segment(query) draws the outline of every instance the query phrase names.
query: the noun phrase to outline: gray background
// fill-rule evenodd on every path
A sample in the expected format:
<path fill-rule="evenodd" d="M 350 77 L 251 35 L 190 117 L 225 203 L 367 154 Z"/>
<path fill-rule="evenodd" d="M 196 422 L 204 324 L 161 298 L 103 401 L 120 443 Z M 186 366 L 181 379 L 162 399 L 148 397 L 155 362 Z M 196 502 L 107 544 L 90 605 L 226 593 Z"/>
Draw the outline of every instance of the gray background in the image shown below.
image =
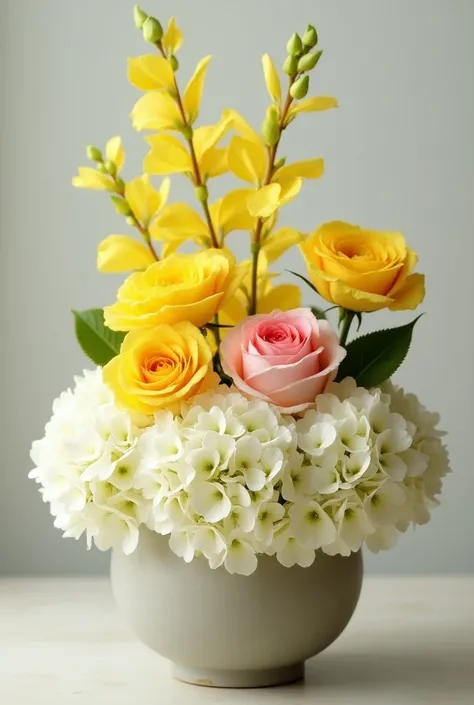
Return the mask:
<path fill-rule="evenodd" d="M 260 54 L 266 50 L 281 63 L 286 42 L 294 29 L 303 30 L 309 21 L 317 25 L 326 52 L 314 78 L 312 92 L 338 96 L 341 110 L 303 117 L 284 139 L 290 157 L 324 156 L 327 170 L 323 180 L 305 185 L 303 196 L 283 213 L 283 221 L 308 232 L 323 221 L 338 218 L 376 228 L 400 229 L 420 255 L 420 270 L 427 273 L 428 292 L 410 356 L 396 379 L 419 394 L 428 406 L 440 410 L 449 438 L 454 474 L 448 479 L 441 506 L 430 525 L 404 537 L 392 552 L 367 557 L 367 570 L 376 573 L 445 573 L 473 571 L 472 537 L 474 533 L 472 443 L 473 342 L 472 325 L 474 239 L 472 204 L 474 196 L 474 2 L 470 0 L 313 0 L 285 2 L 247 0 L 149 1 L 146 9 L 165 18 L 176 13 L 186 35 L 180 57 L 183 77 L 189 75 L 198 57 L 213 53 L 201 119 L 215 122 L 223 107 L 236 107 L 258 126 L 267 103 L 260 67 Z M 7 574 L 99 573 L 107 570 L 108 557 L 95 550 L 87 554 L 83 542 L 63 541 L 28 476 L 30 440 L 41 436 L 54 398 L 86 364 L 74 340 L 70 310 L 112 303 L 119 279 L 95 273 L 96 244 L 108 234 L 127 231 L 103 195 L 73 190 L 70 181 L 78 164 L 85 164 L 83 146 L 91 141 L 101 146 L 109 136 L 122 133 L 128 152 L 126 179 L 138 174 L 145 149 L 128 118 L 138 94 L 126 81 L 125 59 L 147 51 L 131 19 L 132 2 L 125 0 L 2 0 L 0 21 L 2 154 L 1 159 L 0 354 L 1 410 L 0 572 Z M 365 327 L 400 324 L 410 316 L 381 313 L 370 318 Z M 186 183 L 176 178 L 172 193 L 174 199 L 192 199 Z M 288 255 L 285 266 L 303 271 L 298 252 Z M 239 254 L 246 254 L 246 235 L 240 233 L 233 241 Z"/>

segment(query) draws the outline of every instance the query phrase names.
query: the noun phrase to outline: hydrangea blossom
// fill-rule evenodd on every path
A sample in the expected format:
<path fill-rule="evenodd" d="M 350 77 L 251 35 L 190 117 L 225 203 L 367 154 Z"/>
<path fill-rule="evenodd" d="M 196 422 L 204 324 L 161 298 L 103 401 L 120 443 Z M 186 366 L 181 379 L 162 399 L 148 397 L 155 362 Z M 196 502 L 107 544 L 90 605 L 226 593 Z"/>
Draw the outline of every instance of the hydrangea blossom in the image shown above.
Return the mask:
<path fill-rule="evenodd" d="M 31 457 L 37 467 L 28 475 L 40 484 L 44 501 L 49 502 L 56 526 L 64 531 L 64 536 L 78 539 L 85 531 L 89 547 L 93 539 L 99 549 L 104 550 L 119 545 L 127 555 L 135 550 L 139 536 L 138 526 L 142 521 L 146 507 L 142 495 L 135 486 L 135 479 L 139 464 L 137 445 L 143 419 L 132 419 L 129 414 L 116 408 L 113 395 L 102 379 L 102 369 L 84 372 L 84 376 L 75 378 L 75 388 L 62 393 L 53 405 L 53 416 L 46 426 L 44 438 L 33 443 Z"/>
<path fill-rule="evenodd" d="M 438 428 L 438 416 L 428 412 L 415 397 L 388 383 L 381 389 L 365 390 L 348 378 L 317 397 L 315 407 L 296 418 L 285 416 L 263 400 L 249 400 L 236 390 L 221 386 L 182 405 L 179 415 L 164 410 L 152 417 L 136 418 L 116 408 L 113 397 L 98 370 L 76 379 L 76 386 L 57 399 L 43 439 L 34 443 L 31 456 L 38 467 L 30 475 L 42 484 L 41 491 L 65 536 L 79 537 L 83 533 L 101 549 L 120 547 L 129 554 L 138 544 L 140 524 L 169 538 L 170 549 L 187 563 L 199 556 L 213 569 L 223 566 L 231 573 L 250 575 L 257 567 L 259 554 L 273 555 L 282 565 L 308 567 L 314 560 L 316 551 L 346 556 L 366 545 L 373 551 L 392 547 L 399 533 L 414 524 L 425 524 L 441 489 L 442 478 L 450 468 Z"/>

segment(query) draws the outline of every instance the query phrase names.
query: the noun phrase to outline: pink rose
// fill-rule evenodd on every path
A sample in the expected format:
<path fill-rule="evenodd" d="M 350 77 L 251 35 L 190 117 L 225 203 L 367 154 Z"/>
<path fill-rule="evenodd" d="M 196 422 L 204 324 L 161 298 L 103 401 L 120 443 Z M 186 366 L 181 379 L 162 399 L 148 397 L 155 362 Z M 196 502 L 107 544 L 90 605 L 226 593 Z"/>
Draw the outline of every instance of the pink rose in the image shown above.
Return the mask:
<path fill-rule="evenodd" d="M 283 413 L 298 413 L 313 405 L 316 398 L 336 376 L 337 369 L 347 352 L 339 345 L 337 335 L 326 321 L 317 320 L 308 307 L 284 312 L 276 311 L 271 314 L 254 315 L 248 318 L 227 333 L 221 347 L 223 369 L 232 379 L 237 388 L 248 396 L 260 398 L 277 406 Z"/>

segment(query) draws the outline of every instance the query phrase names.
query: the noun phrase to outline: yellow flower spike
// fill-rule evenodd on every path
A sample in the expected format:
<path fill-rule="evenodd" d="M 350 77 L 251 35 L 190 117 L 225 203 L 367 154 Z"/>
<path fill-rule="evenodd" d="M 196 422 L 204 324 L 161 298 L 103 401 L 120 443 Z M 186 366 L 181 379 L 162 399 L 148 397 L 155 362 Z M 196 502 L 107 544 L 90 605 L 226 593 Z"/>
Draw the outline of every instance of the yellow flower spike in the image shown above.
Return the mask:
<path fill-rule="evenodd" d="M 149 174 L 162 175 L 166 175 L 176 173 L 192 172 L 192 164 L 190 156 L 184 145 L 175 137 L 171 135 L 160 133 L 145 139 L 151 146 L 151 150 L 145 158 L 144 163 L 144 171 Z"/>
<path fill-rule="evenodd" d="M 204 238 L 208 237 L 209 233 L 207 225 L 197 212 L 185 203 L 175 202 L 163 208 L 149 229 L 152 238 L 171 243 L 175 243 L 177 247 L 187 240 L 191 240 L 201 245 Z"/>
<path fill-rule="evenodd" d="M 95 169 L 88 167 L 78 167 L 79 175 L 73 178 L 72 181 L 73 186 L 80 188 L 92 189 L 96 190 L 115 191 L 116 187 L 115 182 L 107 175 L 101 173 Z"/>
<path fill-rule="evenodd" d="M 262 61 L 265 83 L 269 94 L 274 101 L 279 105 L 281 102 L 281 86 L 279 76 L 271 57 L 267 54 L 262 55 Z"/>
<path fill-rule="evenodd" d="M 168 61 L 163 57 L 153 54 L 148 54 L 128 59 L 128 78 L 131 84 L 142 91 L 163 90 L 168 90 L 174 86 L 174 73 Z"/>
<path fill-rule="evenodd" d="M 324 172 L 324 159 L 316 158 L 294 163 L 280 168 L 275 174 L 273 178 L 273 181 L 280 183 L 297 178 L 312 179 L 320 178 Z"/>
<path fill-rule="evenodd" d="M 141 243 L 127 236 L 121 235 L 110 235 L 99 244 L 97 254 L 97 268 L 100 272 L 107 273 L 118 273 L 127 272 L 133 270 L 143 270 L 155 262 L 155 258 L 149 249 Z"/>
<path fill-rule="evenodd" d="M 184 109 L 188 123 L 191 124 L 195 121 L 198 115 L 203 91 L 205 78 L 208 64 L 211 60 L 212 56 L 208 56 L 199 61 L 199 62 L 192 77 L 188 83 L 184 93 L 183 102 Z"/>
<path fill-rule="evenodd" d="M 125 159 L 125 155 L 122 143 L 121 137 L 117 136 L 112 138 L 107 142 L 105 151 L 106 155 L 106 159 L 114 164 L 116 168 L 117 175 L 121 170 L 124 164 Z"/>
<path fill-rule="evenodd" d="M 168 93 L 152 92 L 148 92 L 138 100 L 133 109 L 131 115 L 134 128 L 138 131 L 149 130 L 179 130 L 183 125 L 180 113 L 175 101 Z"/>
<path fill-rule="evenodd" d="M 183 38 L 181 30 L 177 27 L 175 17 L 171 17 L 167 28 L 163 36 L 162 45 L 167 55 L 171 54 L 175 54 L 180 48 L 182 44 Z"/>
<path fill-rule="evenodd" d="M 260 138 L 253 140 L 249 140 L 235 135 L 231 140 L 227 154 L 229 168 L 236 176 L 245 181 L 258 186 L 264 181 L 267 167 L 267 157 L 266 150 Z"/>
<path fill-rule="evenodd" d="M 159 190 L 157 190 L 153 187 L 147 174 L 146 174 L 127 183 L 125 187 L 125 198 L 129 205 L 134 215 L 145 228 L 147 228 L 156 215 L 163 207 L 166 203 L 169 194 L 170 186 L 170 181 L 168 178 L 164 179 Z"/>
<path fill-rule="evenodd" d="M 303 235 L 295 229 L 290 227 L 283 227 L 267 236 L 263 241 L 262 247 L 262 251 L 265 255 L 269 263 L 273 263 L 289 249 L 294 246 L 299 244 L 303 239 Z"/>
<path fill-rule="evenodd" d="M 289 109 L 286 124 L 288 124 L 299 114 L 305 112 L 315 112 L 322 111 L 338 107 L 338 102 L 335 98 L 327 96 L 317 96 L 313 97 L 310 97 L 293 104 Z"/>

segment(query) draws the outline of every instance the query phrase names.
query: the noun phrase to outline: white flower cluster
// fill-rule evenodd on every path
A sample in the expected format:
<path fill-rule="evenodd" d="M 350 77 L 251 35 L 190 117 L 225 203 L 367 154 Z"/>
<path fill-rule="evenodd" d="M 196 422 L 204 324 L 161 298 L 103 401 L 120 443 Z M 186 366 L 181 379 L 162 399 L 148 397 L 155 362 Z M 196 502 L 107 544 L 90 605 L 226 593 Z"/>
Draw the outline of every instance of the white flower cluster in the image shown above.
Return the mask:
<path fill-rule="evenodd" d="M 305 412 L 301 418 L 284 417 L 265 401 L 251 400 L 224 386 L 195 398 L 175 416 L 165 410 L 152 418 L 136 419 L 117 409 L 99 370 L 76 380 L 76 389 L 63 394 L 55 403 L 53 419 L 47 425 L 45 438 L 33 444 L 32 457 L 38 467 L 30 474 L 41 483 L 44 500 L 50 502 L 56 525 L 68 536 L 79 537 L 83 532 L 102 549 L 120 545 L 127 554 L 136 548 L 140 523 L 169 538 L 170 548 L 187 562 L 202 555 L 213 569 L 223 565 L 229 572 L 247 575 L 256 570 L 259 554 L 275 555 L 284 566 L 310 566 L 318 549 L 327 553 L 347 555 L 360 549 L 364 541 L 371 550 L 388 549 L 409 525 L 425 523 L 441 489 L 441 479 L 449 469 L 447 454 L 436 428 L 438 417 L 426 411 L 415 397 L 387 384 L 382 391 L 357 388 L 353 380 L 345 380 L 317 398 L 316 409 Z"/>
<path fill-rule="evenodd" d="M 135 551 L 139 536 L 138 526 L 143 521 L 146 505 L 141 494 L 133 487 L 139 462 L 137 447 L 141 419 L 131 419 L 130 415 L 116 408 L 113 395 L 102 379 L 102 369 L 93 371 L 84 371 L 84 377 L 75 377 L 75 389 L 64 392 L 53 404 L 53 416 L 46 426 L 44 438 L 33 443 L 31 457 L 36 466 L 29 476 L 42 485 L 40 491 L 45 502 L 49 502 L 56 526 L 64 531 L 64 536 L 78 539 L 85 531 L 89 548 L 93 539 L 100 550 L 120 545 L 126 554 Z"/>

